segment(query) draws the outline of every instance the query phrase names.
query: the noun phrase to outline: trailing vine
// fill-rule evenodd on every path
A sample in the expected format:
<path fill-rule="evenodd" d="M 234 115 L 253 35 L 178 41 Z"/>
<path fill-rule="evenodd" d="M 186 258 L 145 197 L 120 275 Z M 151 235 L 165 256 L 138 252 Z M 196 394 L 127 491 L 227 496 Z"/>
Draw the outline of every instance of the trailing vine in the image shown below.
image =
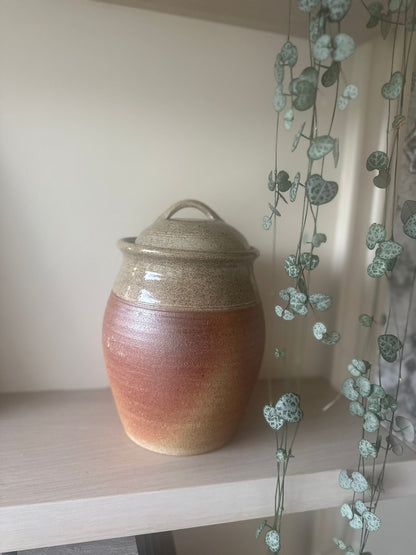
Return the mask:
<path fill-rule="evenodd" d="M 331 154 L 334 168 L 339 164 L 339 139 L 332 134 L 337 107 L 342 111 L 358 94 L 357 86 L 345 82 L 341 96 L 342 63 L 355 52 L 355 41 L 351 36 L 341 31 L 341 23 L 351 7 L 351 0 L 298 0 L 298 7 L 307 16 L 309 61 L 308 66 L 298 70 L 298 49 L 291 39 L 289 30 L 287 40 L 277 54 L 274 69 L 276 84 L 274 99 L 274 108 L 277 113 L 275 148 L 275 164 L 268 177 L 268 188 L 273 195 L 268 214 L 263 219 L 264 230 L 273 230 L 275 239 L 282 204 L 300 202 L 302 207 L 299 223 L 299 233 L 292 252 L 285 259 L 284 268 L 290 283 L 288 287 L 279 291 L 281 302 L 275 306 L 275 313 L 281 319 L 289 321 L 311 315 L 313 319 L 312 332 L 316 340 L 326 345 L 334 345 L 341 339 L 338 331 L 330 331 L 317 315 L 330 309 L 332 305 L 332 297 L 326 293 L 312 290 L 311 273 L 318 267 L 320 260 L 318 250 L 328 239 L 320 228 L 320 208 L 334 200 L 338 192 L 338 184 L 326 177 L 327 156 Z M 294 393 L 286 393 L 276 403 L 264 406 L 264 417 L 275 433 L 276 445 L 277 478 L 273 522 L 263 521 L 257 532 L 257 537 L 266 529 L 265 542 L 271 552 L 279 552 L 281 548 L 281 524 L 284 508 L 285 478 L 299 424 L 303 416 L 300 406 L 300 396 Z M 278 159 L 279 135 L 282 125 L 289 132 L 292 128 L 296 115 L 302 117 L 300 126 L 293 139 L 291 152 L 295 152 L 301 142 L 306 142 L 307 156 L 301 169 L 291 178 L 288 172 L 281 167 Z M 322 87 L 331 91 L 329 124 L 325 127 L 318 116 L 318 101 Z M 280 358 L 284 353 L 280 347 L 275 347 L 275 358 Z M 290 424 L 296 424 L 289 442 L 288 438 Z M 310 235 L 310 240 L 305 240 L 306 234 Z"/>
<path fill-rule="evenodd" d="M 388 309 L 383 333 L 377 336 L 378 360 L 374 366 L 369 361 L 359 358 L 353 359 L 348 369 L 352 376 L 345 380 L 342 388 L 344 396 L 350 401 L 349 409 L 350 413 L 363 419 L 361 438 L 358 443 L 358 456 L 357 471 L 350 473 L 342 469 L 339 478 L 339 485 L 345 489 L 351 489 L 353 493 L 351 502 L 342 504 L 341 515 L 348 519 L 349 525 L 360 532 L 358 550 L 347 544 L 342 540 L 334 537 L 336 546 L 350 555 L 364 555 L 370 533 L 378 531 L 382 523 L 376 512 L 382 490 L 387 458 L 390 452 L 401 456 L 403 449 L 399 440 L 414 441 L 414 427 L 410 420 L 398 414 L 398 396 L 402 377 L 403 347 L 412 304 L 416 273 L 415 267 L 404 337 L 398 338 L 391 319 L 392 305 Z M 413 37 L 416 26 L 416 0 L 390 0 L 385 7 L 382 2 L 363 3 L 369 14 L 368 27 L 375 27 L 379 25 L 383 39 L 393 32 L 391 56 L 387 80 L 381 87 L 381 95 L 387 102 L 387 120 L 385 138 L 385 150 L 375 150 L 367 157 L 366 168 L 369 172 L 377 172 L 373 179 L 374 186 L 385 191 L 382 221 L 371 223 L 366 238 L 366 245 L 369 250 L 375 251 L 373 259 L 368 266 L 367 273 L 371 278 L 391 281 L 397 261 L 404 251 L 403 245 L 396 240 L 393 227 L 396 210 L 398 179 L 398 161 L 401 130 L 406 122 L 404 111 L 405 86 L 409 79 Z M 400 212 L 404 235 L 416 240 L 416 201 L 408 200 L 403 203 Z M 384 386 L 383 364 L 391 365 L 398 361 L 395 389 L 389 393 Z M 363 313 L 359 317 L 360 325 L 371 328 L 375 320 L 373 315 Z M 387 429 L 387 434 L 382 435 L 380 431 L 383 424 Z"/>
<path fill-rule="evenodd" d="M 268 214 L 263 219 L 263 228 L 274 232 L 274 241 L 283 206 L 300 200 L 302 207 L 298 235 L 293 252 L 285 258 L 284 269 L 291 282 L 287 288 L 278 291 L 282 301 L 274 307 L 276 315 L 287 322 L 310 314 L 313 318 L 312 333 L 317 340 L 327 345 L 335 345 L 341 337 L 337 331 L 330 331 L 317 315 L 332 307 L 332 297 L 324 292 L 314 292 L 310 275 L 319 265 L 320 259 L 317 251 L 328 239 L 320 228 L 320 207 L 331 202 L 338 194 L 339 184 L 326 178 L 327 155 L 332 154 L 332 165 L 337 168 L 340 149 L 339 139 L 332 134 L 337 109 L 343 111 L 358 95 L 358 87 L 345 81 L 342 63 L 354 53 L 356 47 L 353 37 L 342 31 L 341 26 L 351 6 L 351 0 L 298 0 L 298 8 L 308 16 L 308 36 L 309 66 L 297 70 L 298 50 L 290 36 L 290 14 L 287 40 L 277 54 L 274 69 L 275 81 L 274 108 L 276 112 L 275 164 L 268 177 L 268 188 L 273 195 Z M 389 363 L 399 360 L 396 391 L 387 392 L 383 386 L 383 376 L 366 359 L 354 358 L 348 368 L 351 376 L 344 381 L 342 392 L 350 402 L 350 413 L 363 419 L 362 435 L 358 445 L 359 457 L 356 471 L 342 470 L 339 479 L 340 486 L 353 492 L 352 501 L 342 505 L 341 512 L 351 527 L 361 531 L 358 551 L 340 539 L 334 538 L 336 546 L 350 555 L 364 555 L 369 534 L 378 530 L 382 524 L 376 511 L 382 489 L 387 456 L 390 451 L 400 455 L 402 448 L 397 436 L 413 442 L 414 430 L 410 420 L 397 415 L 404 339 L 392 333 L 391 308 L 387 316 L 383 333 L 377 337 L 379 359 Z M 381 88 L 381 94 L 387 102 L 387 125 L 384 151 L 375 150 L 367 158 L 366 167 L 369 172 L 377 171 L 373 179 L 374 186 L 385 191 L 383 219 L 370 225 L 366 239 L 366 247 L 376 253 L 367 270 L 370 278 L 390 280 L 397 260 L 404 248 L 394 237 L 393 224 L 396 208 L 400 131 L 406 121 L 404 113 L 404 90 L 408 79 L 413 35 L 416 28 L 416 0 L 388 0 L 386 9 L 381 1 L 367 2 L 360 0 L 368 13 L 368 28 L 379 26 L 384 40 L 391 32 L 393 36 L 389 76 Z M 275 434 L 277 474 L 273 522 L 263 521 L 257 532 L 257 538 L 266 529 L 265 542 L 270 552 L 279 552 L 281 548 L 281 525 L 284 509 L 285 479 L 302 413 L 299 394 L 285 393 L 277 402 L 266 405 L 263 412 L 266 421 Z M 292 177 L 280 166 L 278 154 L 279 136 L 282 126 L 288 131 L 292 129 L 295 116 L 303 115 L 299 128 L 293 139 L 292 153 L 302 140 L 307 143 L 307 157 L 302 168 Z M 403 233 L 416 240 L 416 200 L 406 200 L 401 209 Z M 318 119 L 318 99 L 322 89 L 329 89 L 333 92 L 328 112 L 330 122 L 325 130 Z M 375 315 L 359 314 L 359 323 L 367 329 L 375 323 Z M 275 358 L 281 358 L 285 354 L 282 348 L 275 346 Z M 379 430 L 383 422 L 389 430 L 384 440 Z M 381 459 L 381 468 L 375 466 L 377 459 Z"/>

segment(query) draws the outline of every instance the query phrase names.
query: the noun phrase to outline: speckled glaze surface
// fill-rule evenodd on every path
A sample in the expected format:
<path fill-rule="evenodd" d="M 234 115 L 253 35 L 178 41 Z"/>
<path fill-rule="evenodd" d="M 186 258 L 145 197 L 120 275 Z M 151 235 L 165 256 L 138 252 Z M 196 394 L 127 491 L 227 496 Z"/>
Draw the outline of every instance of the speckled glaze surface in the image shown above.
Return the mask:
<path fill-rule="evenodd" d="M 264 318 L 253 273 L 253 260 L 258 254 L 235 229 L 225 223 L 207 205 L 188 199 L 172 206 L 151 226 L 135 239 L 131 238 L 119 240 L 119 246 L 123 254 L 123 262 L 108 302 L 103 323 L 103 349 L 112 390 L 123 425 L 128 436 L 139 445 L 158 452 L 175 455 L 192 455 L 216 449 L 226 443 L 235 432 L 256 380 L 264 349 Z M 200 209 L 208 219 L 174 219 L 173 215 L 182 208 L 190 206 Z"/>

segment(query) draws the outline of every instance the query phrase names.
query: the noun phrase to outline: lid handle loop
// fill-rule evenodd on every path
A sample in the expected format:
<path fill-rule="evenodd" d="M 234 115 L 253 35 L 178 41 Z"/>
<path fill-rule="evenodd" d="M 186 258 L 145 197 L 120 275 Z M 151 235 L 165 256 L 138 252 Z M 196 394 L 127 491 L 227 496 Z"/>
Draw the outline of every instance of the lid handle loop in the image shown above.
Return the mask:
<path fill-rule="evenodd" d="M 178 202 L 174 204 L 164 212 L 161 216 L 161 218 L 169 219 L 180 210 L 186 208 L 194 208 L 200 211 L 211 220 L 223 221 L 210 207 L 203 203 L 197 200 L 191 199 L 187 199 Z"/>

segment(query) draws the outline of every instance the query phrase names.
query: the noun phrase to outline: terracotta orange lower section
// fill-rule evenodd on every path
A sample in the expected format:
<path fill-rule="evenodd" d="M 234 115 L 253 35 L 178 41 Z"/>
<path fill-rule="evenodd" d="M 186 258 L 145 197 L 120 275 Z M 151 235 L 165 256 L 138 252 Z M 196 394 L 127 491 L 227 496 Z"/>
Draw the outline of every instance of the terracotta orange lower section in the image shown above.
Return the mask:
<path fill-rule="evenodd" d="M 112 294 L 109 299 L 104 317 L 103 334 L 104 356 L 113 393 L 125 431 L 132 440 L 146 448 L 163 453 L 177 455 L 192 455 L 216 449 L 228 442 L 236 430 L 256 381 L 264 349 L 264 322 L 261 304 L 244 309 L 202 312 L 153 310 L 139 307 Z"/>

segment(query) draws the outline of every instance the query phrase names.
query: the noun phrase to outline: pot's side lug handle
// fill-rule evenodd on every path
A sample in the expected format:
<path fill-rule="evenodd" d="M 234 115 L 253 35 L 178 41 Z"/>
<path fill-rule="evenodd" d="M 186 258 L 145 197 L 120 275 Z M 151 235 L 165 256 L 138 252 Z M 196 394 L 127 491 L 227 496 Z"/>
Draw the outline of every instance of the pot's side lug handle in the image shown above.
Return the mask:
<path fill-rule="evenodd" d="M 180 210 L 184 208 L 194 208 L 200 211 L 211 220 L 223 221 L 210 207 L 203 203 L 197 200 L 191 199 L 187 199 L 178 202 L 174 204 L 165 211 L 159 218 L 169 219 Z"/>

